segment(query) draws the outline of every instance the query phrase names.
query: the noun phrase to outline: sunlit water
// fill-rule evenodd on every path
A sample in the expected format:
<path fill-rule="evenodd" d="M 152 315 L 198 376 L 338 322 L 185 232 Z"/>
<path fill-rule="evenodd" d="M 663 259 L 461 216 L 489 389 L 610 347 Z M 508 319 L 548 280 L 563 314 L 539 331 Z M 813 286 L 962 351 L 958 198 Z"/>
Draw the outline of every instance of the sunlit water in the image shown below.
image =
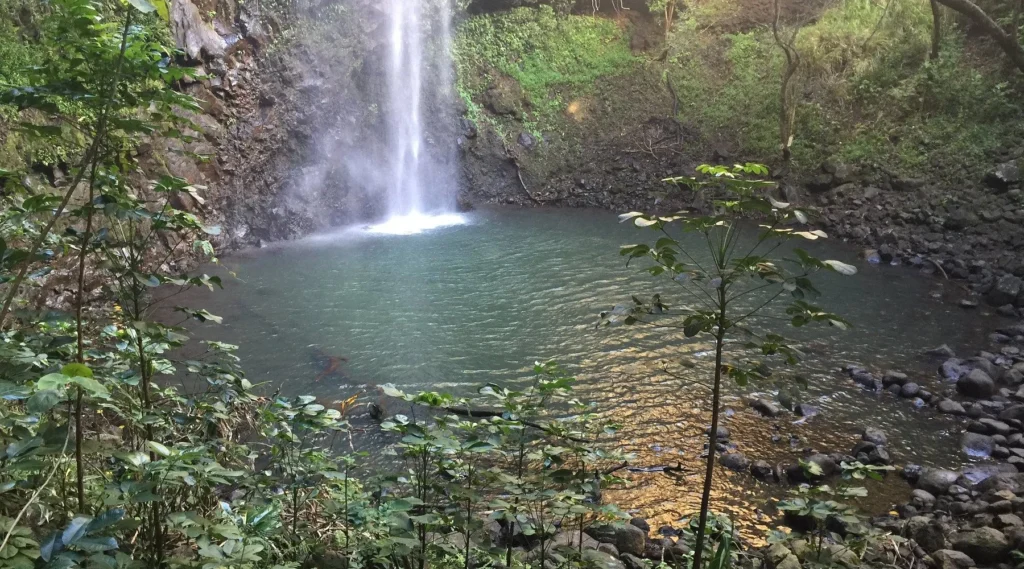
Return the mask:
<path fill-rule="evenodd" d="M 697 507 L 702 434 L 709 421 L 708 392 L 658 371 L 667 363 L 690 362 L 693 367 L 670 367 L 690 380 L 707 378 L 713 356 L 710 342 L 650 327 L 596 327 L 599 312 L 629 301 L 631 295 L 664 291 L 667 304 L 681 304 L 671 286 L 624 264 L 618 245 L 652 239 L 653 233 L 618 223 L 613 214 L 574 210 L 499 210 L 469 213 L 466 225 L 438 227 L 415 235 L 387 235 L 398 231 L 353 230 L 239 255 L 224 262 L 238 277 L 226 280 L 226 291 L 189 299 L 224 317 L 224 325 L 199 331 L 239 345 L 250 379 L 291 394 L 314 393 L 332 402 L 358 394 L 365 400 L 378 400 L 375 386 L 391 382 L 407 390 L 431 389 L 468 394 L 487 382 L 506 384 L 526 380 L 535 361 L 557 359 L 579 376 L 578 395 L 597 402 L 603 415 L 623 425 L 621 446 L 638 455 L 635 464 L 645 466 L 681 463 L 695 474 L 679 479 L 662 474 L 628 474 L 633 486 L 605 496 L 652 518 L 652 524 L 670 523 Z M 773 420 L 757 416 L 741 399 L 759 389 L 771 396 L 774 385 L 727 386 L 724 425 L 731 429 L 733 442 L 752 459 L 796 460 L 789 434 L 803 438 L 801 445 L 828 451 L 849 451 L 864 425 L 885 429 L 895 461 L 955 466 L 955 422 L 892 397 L 867 394 L 836 372 L 847 361 L 883 369 L 897 366 L 929 389 L 942 390 L 933 371 L 936 364 L 917 355 L 925 349 L 947 342 L 961 353 L 974 349 L 993 324 L 981 311 L 965 311 L 937 297 L 957 291 L 955 287 L 900 267 L 870 266 L 842 243 L 808 245 L 812 253 L 857 265 L 861 272 L 854 278 L 825 273 L 817 279 L 822 305 L 854 322 L 852 331 L 818 328 L 792 334 L 807 343 L 809 358 L 799 370 L 811 380 L 803 399 L 821 408 L 821 414 L 800 425 L 790 413 Z M 720 471 L 715 486 L 715 506 L 751 527 L 761 524 L 755 512 L 785 490 L 754 481 L 749 474 Z M 882 511 L 904 496 L 907 489 L 894 479 L 866 505 Z M 324 374 L 324 353 L 348 358 L 340 373 Z M 372 427 L 356 443 L 373 450 L 383 444 L 384 437 Z M 754 326 L 774 325 L 789 335 L 784 319 L 766 318 Z M 409 413 L 409 408 L 391 403 L 388 413 Z"/>

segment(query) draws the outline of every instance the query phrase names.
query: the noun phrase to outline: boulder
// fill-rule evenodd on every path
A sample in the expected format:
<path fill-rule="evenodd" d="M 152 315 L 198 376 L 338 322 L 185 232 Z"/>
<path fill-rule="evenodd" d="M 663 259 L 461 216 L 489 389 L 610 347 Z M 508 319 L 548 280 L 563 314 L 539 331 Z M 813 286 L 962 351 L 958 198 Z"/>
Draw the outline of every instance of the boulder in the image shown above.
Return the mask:
<path fill-rule="evenodd" d="M 905 535 L 913 540 L 927 552 L 930 553 L 940 550 L 945 546 L 945 537 L 941 526 L 931 518 L 923 516 L 914 516 L 907 521 L 905 528 Z"/>
<path fill-rule="evenodd" d="M 996 434 L 1006 436 L 1012 433 L 1013 429 L 1005 422 L 985 417 L 978 420 L 979 423 L 984 426 L 988 434 Z"/>
<path fill-rule="evenodd" d="M 949 399 L 944 399 L 938 403 L 937 408 L 942 413 L 956 415 L 961 415 L 965 414 L 965 410 L 959 402 Z"/>
<path fill-rule="evenodd" d="M 1016 473 L 1009 472 L 997 472 L 977 482 L 976 490 L 982 494 L 994 493 L 1004 491 L 1008 491 L 1015 494 L 1021 490 L 1021 486 Z"/>
<path fill-rule="evenodd" d="M 922 509 L 929 509 L 935 504 L 936 500 L 935 496 L 924 490 L 918 488 L 912 491 L 910 503 L 916 507 Z"/>
<path fill-rule="evenodd" d="M 582 549 L 597 549 L 601 544 L 590 536 L 585 533 L 582 536 L 582 541 L 578 531 L 560 531 L 550 539 L 550 544 L 554 547 L 566 547 L 576 549 L 582 545 Z"/>
<path fill-rule="evenodd" d="M 953 549 L 962 552 L 975 561 L 987 564 L 1007 561 L 1011 546 L 1009 542 L 1003 533 L 991 527 L 982 527 L 957 533 L 952 538 Z"/>
<path fill-rule="evenodd" d="M 614 543 L 621 554 L 627 553 L 639 556 L 643 555 L 645 550 L 647 534 L 642 529 L 630 524 L 624 525 L 616 526 L 615 542 Z"/>
<path fill-rule="evenodd" d="M 617 558 L 619 557 L 619 553 L 617 549 L 613 544 L 609 543 L 599 543 L 597 550 Z"/>
<path fill-rule="evenodd" d="M 638 517 L 634 517 L 630 519 L 629 524 L 634 526 L 642 530 L 646 535 L 651 531 L 650 525 L 644 518 Z"/>
<path fill-rule="evenodd" d="M 1015 420 L 1020 421 L 1024 421 L 1024 404 L 1015 404 L 1017 405 L 1012 405 L 1004 409 L 999 415 L 999 419 L 1002 421 Z"/>
<path fill-rule="evenodd" d="M 999 528 L 1016 527 L 1024 526 L 1024 521 L 1018 515 L 1010 513 L 997 514 L 993 521 L 994 525 Z"/>
<path fill-rule="evenodd" d="M 933 552 L 931 556 L 935 564 L 936 569 L 969 569 L 975 567 L 976 565 L 973 559 L 967 555 L 959 551 L 946 549 Z"/>
<path fill-rule="evenodd" d="M 646 564 L 643 559 L 634 555 L 627 553 L 620 554 L 620 558 L 626 569 L 646 569 Z"/>
<path fill-rule="evenodd" d="M 988 457 L 993 453 L 994 443 L 992 437 L 982 434 L 967 432 L 961 437 L 961 448 L 968 456 L 975 457 Z"/>
<path fill-rule="evenodd" d="M 750 464 L 750 472 L 753 477 L 759 480 L 765 481 L 771 479 L 774 474 L 774 470 L 771 464 L 763 460 L 757 460 Z"/>
<path fill-rule="evenodd" d="M 882 381 L 884 388 L 894 384 L 902 385 L 908 382 L 909 378 L 905 373 L 890 370 L 884 373 Z"/>
<path fill-rule="evenodd" d="M 870 465 L 888 465 L 892 462 L 891 457 L 885 447 L 881 446 L 877 446 L 872 451 L 867 454 L 867 460 Z"/>
<path fill-rule="evenodd" d="M 958 473 L 950 470 L 934 468 L 924 468 L 917 481 L 917 487 L 927 491 L 934 495 L 940 495 L 946 493 L 949 487 L 955 483 L 959 477 Z"/>
<path fill-rule="evenodd" d="M 986 295 L 986 301 L 993 306 L 1001 306 L 1007 304 L 1014 304 L 1021 292 L 1023 282 L 1021 278 L 1011 274 L 1000 276 L 994 283 Z"/>
<path fill-rule="evenodd" d="M 962 394 L 969 397 L 980 399 L 991 397 L 995 390 L 995 384 L 991 377 L 985 372 L 980 369 L 975 368 L 968 373 L 957 380 L 957 390 Z"/>
<path fill-rule="evenodd" d="M 716 431 L 716 441 L 720 442 L 729 440 L 731 433 L 728 428 L 723 426 L 719 426 Z M 710 427 L 705 429 L 705 434 L 710 434 L 711 430 Z"/>
<path fill-rule="evenodd" d="M 1000 191 L 1008 189 L 1012 185 L 1021 182 L 1021 173 L 1019 165 L 1016 162 L 1010 161 L 998 165 L 984 176 L 984 183 L 993 189 Z"/>
<path fill-rule="evenodd" d="M 603 551 L 592 549 L 584 549 L 582 555 L 582 559 L 585 565 L 593 569 L 626 569 L 625 564 L 615 557 Z"/>

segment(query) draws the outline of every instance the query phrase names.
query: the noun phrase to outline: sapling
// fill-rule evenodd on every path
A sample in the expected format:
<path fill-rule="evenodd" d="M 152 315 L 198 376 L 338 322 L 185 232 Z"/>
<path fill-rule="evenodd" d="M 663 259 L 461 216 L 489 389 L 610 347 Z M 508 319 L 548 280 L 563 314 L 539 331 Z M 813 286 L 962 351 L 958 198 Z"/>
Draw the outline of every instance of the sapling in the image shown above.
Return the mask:
<path fill-rule="evenodd" d="M 808 276 L 823 269 L 850 276 L 857 271 L 853 266 L 834 260 L 818 260 L 800 248 L 782 249 L 783 244 L 793 239 L 816 240 L 828 237 L 822 230 L 799 229 L 808 223 L 808 213 L 772 196 L 777 184 L 763 179 L 769 173 L 765 165 L 747 164 L 731 166 L 700 165 L 697 177 L 675 177 L 664 180 L 674 186 L 711 194 L 711 211 L 700 214 L 681 212 L 661 216 L 634 211 L 619 218 L 660 234 L 655 244 L 624 245 L 619 252 L 630 260 L 647 259 L 653 263 L 645 269 L 652 276 L 666 278 L 684 300 L 677 308 L 663 302 L 667 295 L 657 294 L 647 301 L 634 295 L 631 305 L 601 314 L 601 323 L 644 324 L 683 332 L 686 338 L 710 336 L 715 346 L 711 404 L 712 412 L 700 510 L 696 531 L 693 569 L 701 569 L 716 451 L 722 379 L 727 376 L 743 387 L 752 379 L 763 379 L 768 373 L 764 364 L 746 357 L 758 352 L 763 357 L 781 356 L 790 366 L 799 362 L 800 352 L 777 333 L 756 331 L 747 327 L 748 320 L 776 303 L 786 303 L 785 311 L 793 327 L 817 322 L 845 329 L 847 322 L 807 301 L 819 295 Z M 746 231 L 741 225 L 750 218 L 760 221 L 757 232 Z M 743 337 L 742 350 L 726 349 L 734 337 Z"/>

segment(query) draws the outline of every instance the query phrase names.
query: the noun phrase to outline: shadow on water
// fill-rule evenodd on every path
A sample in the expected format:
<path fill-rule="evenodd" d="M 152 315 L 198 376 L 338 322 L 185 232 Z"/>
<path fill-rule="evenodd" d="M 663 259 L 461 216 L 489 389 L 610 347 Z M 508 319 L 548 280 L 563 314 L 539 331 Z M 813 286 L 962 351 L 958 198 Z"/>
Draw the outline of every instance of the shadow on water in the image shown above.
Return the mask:
<path fill-rule="evenodd" d="M 658 281 L 625 264 L 618 245 L 650 239 L 651 233 L 618 223 L 611 213 L 583 210 L 498 210 L 474 212 L 468 224 L 411 236 L 371 235 L 356 229 L 237 255 L 224 262 L 238 277 L 225 280 L 226 293 L 196 293 L 186 301 L 224 317 L 223 326 L 201 328 L 197 334 L 237 344 L 251 380 L 288 394 L 311 393 L 336 402 L 358 395 L 363 401 L 378 401 L 376 386 L 391 382 L 408 391 L 426 389 L 471 395 L 480 384 L 518 382 L 527 379 L 534 362 L 555 359 L 577 374 L 580 399 L 595 401 L 604 417 L 622 425 L 620 444 L 642 465 L 681 463 L 693 475 L 672 476 L 662 473 L 631 473 L 632 484 L 605 496 L 648 517 L 653 525 L 677 521 L 697 508 L 700 465 L 710 413 L 708 391 L 697 383 L 710 375 L 713 352 L 709 342 L 650 327 L 596 328 L 597 314 L 636 295 L 663 291 Z M 773 419 L 757 416 L 745 403 L 752 394 L 774 398 L 781 382 L 725 389 L 725 425 L 732 433 L 731 444 L 753 459 L 793 462 L 805 448 L 848 452 L 866 425 L 886 430 L 895 461 L 957 467 L 958 458 L 950 455 L 952 421 L 887 395 L 866 394 L 836 371 L 849 361 L 880 369 L 899 367 L 927 389 L 942 393 L 932 362 L 917 356 L 924 350 L 946 342 L 959 353 L 975 350 L 993 323 L 983 311 L 966 312 L 945 300 L 959 293 L 952 285 L 897 267 L 868 265 L 842 243 L 807 243 L 810 253 L 858 265 L 858 276 L 821 275 L 815 282 L 823 294 L 819 304 L 853 322 L 854 329 L 787 329 L 780 312 L 764 314 L 752 327 L 770 326 L 802 342 L 809 356 L 799 369 L 811 386 L 798 397 L 821 412 L 804 420 L 787 413 Z M 755 481 L 749 474 L 720 470 L 714 486 L 715 505 L 751 530 L 768 522 L 758 513 L 784 490 Z M 910 492 L 894 475 L 863 504 L 871 511 L 886 511 Z M 370 426 L 358 445 L 377 450 L 385 439 Z M 664 295 L 669 305 L 684 301 Z"/>

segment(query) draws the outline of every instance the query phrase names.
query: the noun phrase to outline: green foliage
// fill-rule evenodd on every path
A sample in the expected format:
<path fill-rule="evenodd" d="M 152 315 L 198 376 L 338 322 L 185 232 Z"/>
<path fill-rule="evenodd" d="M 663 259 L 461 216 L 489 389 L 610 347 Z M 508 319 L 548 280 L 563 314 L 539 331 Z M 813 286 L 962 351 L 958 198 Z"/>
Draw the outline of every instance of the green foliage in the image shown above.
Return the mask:
<path fill-rule="evenodd" d="M 893 470 L 891 466 L 865 465 L 859 462 L 848 463 L 842 462 L 840 481 L 834 486 L 827 485 L 812 486 L 804 484 L 792 492 L 792 497 L 778 502 L 777 508 L 785 514 L 791 523 L 802 527 L 789 534 L 773 530 L 769 537 L 769 543 L 793 544 L 797 541 L 807 542 L 808 548 L 793 547 L 799 552 L 802 561 L 820 566 L 849 565 L 850 556 L 859 561 L 869 548 L 903 542 L 904 538 L 892 535 L 873 527 L 854 505 L 847 502 L 867 496 L 867 490 L 863 487 L 853 485 L 866 479 L 881 480 L 886 472 Z M 802 461 L 801 465 L 810 477 L 820 477 L 821 471 L 817 464 Z"/>
<path fill-rule="evenodd" d="M 875 2 L 868 0 L 842 0 L 800 31 L 796 42 L 803 61 L 795 79 L 799 85 L 794 147 L 794 164 L 808 171 L 830 156 L 882 166 L 897 172 L 918 175 L 927 170 L 952 183 L 976 178 L 987 157 L 994 151 L 1011 144 L 1022 134 L 1019 118 L 1022 111 L 1019 80 L 987 66 L 965 49 L 963 32 L 949 23 L 945 28 L 941 56 L 936 62 L 927 61 L 932 23 L 928 3 L 914 0 Z M 722 0 L 701 7 L 669 37 L 674 59 L 667 72 L 680 97 L 681 119 L 697 124 L 707 133 L 726 133 L 742 153 L 757 159 L 772 159 L 778 154 L 779 96 L 783 59 L 768 29 L 758 28 L 742 33 L 720 35 L 703 30 L 711 14 L 729 2 Z"/>
<path fill-rule="evenodd" d="M 629 49 L 628 35 L 612 20 L 587 16 L 558 16 L 549 5 L 535 8 L 518 8 L 502 13 L 483 15 L 468 19 L 459 27 L 454 48 L 460 92 L 469 93 L 473 99 L 479 97 L 497 77 L 502 75 L 514 78 L 522 88 L 535 113 L 548 117 L 560 110 L 562 94 L 571 95 L 589 90 L 596 79 L 624 72 L 636 61 Z"/>

